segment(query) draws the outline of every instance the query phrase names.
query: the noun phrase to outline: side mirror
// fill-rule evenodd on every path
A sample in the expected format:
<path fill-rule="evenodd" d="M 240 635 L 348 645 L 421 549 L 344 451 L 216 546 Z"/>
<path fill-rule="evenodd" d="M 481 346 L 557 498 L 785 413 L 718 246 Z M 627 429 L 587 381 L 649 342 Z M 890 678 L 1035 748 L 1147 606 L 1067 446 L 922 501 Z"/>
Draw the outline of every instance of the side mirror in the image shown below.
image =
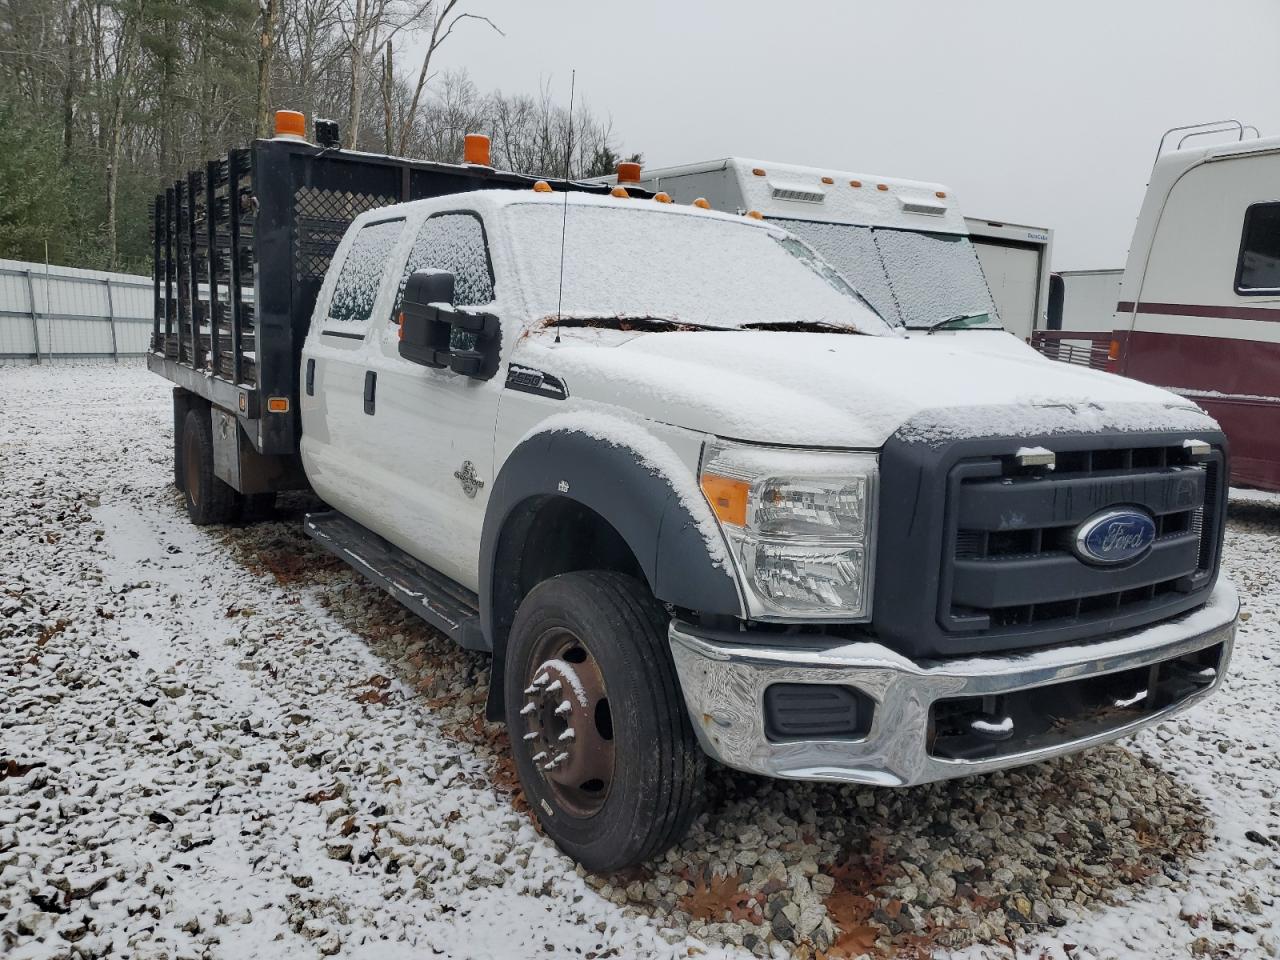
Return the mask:
<path fill-rule="evenodd" d="M 399 352 L 402 357 L 415 363 L 438 368 L 448 366 L 450 328 L 447 323 L 440 323 L 440 305 L 453 305 L 455 275 L 446 271 L 423 270 L 412 273 L 406 283 L 401 302 Z"/>
<path fill-rule="evenodd" d="M 496 315 L 455 309 L 453 305 L 455 275 L 445 271 L 424 270 L 413 273 L 407 281 L 402 299 L 399 352 L 406 360 L 435 368 L 448 368 L 459 374 L 477 379 L 489 379 L 497 372 L 500 347 L 500 326 Z"/>

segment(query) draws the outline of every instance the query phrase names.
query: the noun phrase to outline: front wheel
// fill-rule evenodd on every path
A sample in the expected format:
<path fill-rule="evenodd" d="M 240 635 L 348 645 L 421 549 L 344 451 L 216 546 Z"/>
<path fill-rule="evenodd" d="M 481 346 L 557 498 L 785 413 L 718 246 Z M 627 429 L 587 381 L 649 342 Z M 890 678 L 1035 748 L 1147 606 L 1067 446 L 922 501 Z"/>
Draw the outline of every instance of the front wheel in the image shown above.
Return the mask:
<path fill-rule="evenodd" d="M 506 715 L 516 765 L 528 800 L 546 833 L 568 854 L 590 871 L 609 872 L 655 857 L 683 837 L 699 808 L 706 761 L 690 726 L 667 644 L 665 612 L 639 581 L 610 571 L 567 573 L 542 582 L 529 593 L 518 610 L 506 650 Z"/>

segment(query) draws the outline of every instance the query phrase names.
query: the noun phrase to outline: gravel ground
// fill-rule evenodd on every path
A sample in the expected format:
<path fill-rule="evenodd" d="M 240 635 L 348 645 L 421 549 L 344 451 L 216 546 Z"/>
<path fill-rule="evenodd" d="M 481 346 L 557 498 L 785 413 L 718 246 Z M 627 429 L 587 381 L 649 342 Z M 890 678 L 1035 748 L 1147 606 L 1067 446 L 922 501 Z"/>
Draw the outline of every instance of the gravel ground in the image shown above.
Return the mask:
<path fill-rule="evenodd" d="M 454 649 L 373 587 L 310 546 L 297 529 L 307 498 L 289 498 L 274 522 L 210 531 L 191 528 L 171 487 L 167 385 L 137 367 L 0 368 L 0 956 L 19 958 L 81 957 L 548 956 L 1051 957 L 1277 957 L 1280 835 L 1280 662 L 1276 650 L 1280 498 L 1243 493 L 1233 501 L 1225 566 L 1241 590 L 1245 613 L 1230 680 L 1218 697 L 1119 746 L 1002 774 L 901 791 L 775 782 L 717 769 L 709 779 L 710 806 L 682 847 L 621 877 L 586 876 L 537 832 L 514 780 L 501 728 L 483 722 L 487 659 Z"/>

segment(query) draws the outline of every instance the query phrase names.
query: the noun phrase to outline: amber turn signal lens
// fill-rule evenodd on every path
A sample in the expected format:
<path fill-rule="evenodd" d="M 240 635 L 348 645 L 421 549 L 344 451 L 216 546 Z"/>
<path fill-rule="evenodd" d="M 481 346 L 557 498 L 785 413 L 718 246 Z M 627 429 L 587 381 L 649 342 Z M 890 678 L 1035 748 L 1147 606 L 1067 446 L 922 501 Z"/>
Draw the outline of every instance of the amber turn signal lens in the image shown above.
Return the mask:
<path fill-rule="evenodd" d="M 290 135 L 301 137 L 305 139 L 306 129 L 305 115 L 300 112 L 291 110 L 278 110 L 275 114 L 275 136 Z"/>
<path fill-rule="evenodd" d="M 750 485 L 743 481 L 711 474 L 702 474 L 700 482 L 703 492 L 720 521 L 739 526 L 745 526 Z"/>
<path fill-rule="evenodd" d="M 269 397 L 267 403 L 268 411 L 274 413 L 288 413 L 290 406 L 288 397 Z"/>
<path fill-rule="evenodd" d="M 537 180 L 533 186 L 534 192 L 545 193 L 553 192 L 552 188 L 549 183 L 544 180 Z"/>

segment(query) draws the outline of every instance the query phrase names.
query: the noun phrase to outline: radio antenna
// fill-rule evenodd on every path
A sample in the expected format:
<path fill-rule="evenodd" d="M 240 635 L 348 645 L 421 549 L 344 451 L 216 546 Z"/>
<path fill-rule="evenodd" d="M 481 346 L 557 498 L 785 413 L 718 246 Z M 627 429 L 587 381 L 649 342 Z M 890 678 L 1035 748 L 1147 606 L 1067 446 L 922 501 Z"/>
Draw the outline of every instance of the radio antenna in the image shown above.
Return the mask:
<path fill-rule="evenodd" d="M 562 220 L 562 229 L 560 259 L 558 300 L 557 305 L 557 319 L 555 343 L 560 343 L 560 326 L 563 297 L 565 246 L 565 238 L 567 226 L 568 196 L 573 140 L 573 113 L 576 73 L 576 69 L 571 71 L 571 87 L 568 114 L 568 130 L 566 146 L 565 178 L 565 193 Z"/>

